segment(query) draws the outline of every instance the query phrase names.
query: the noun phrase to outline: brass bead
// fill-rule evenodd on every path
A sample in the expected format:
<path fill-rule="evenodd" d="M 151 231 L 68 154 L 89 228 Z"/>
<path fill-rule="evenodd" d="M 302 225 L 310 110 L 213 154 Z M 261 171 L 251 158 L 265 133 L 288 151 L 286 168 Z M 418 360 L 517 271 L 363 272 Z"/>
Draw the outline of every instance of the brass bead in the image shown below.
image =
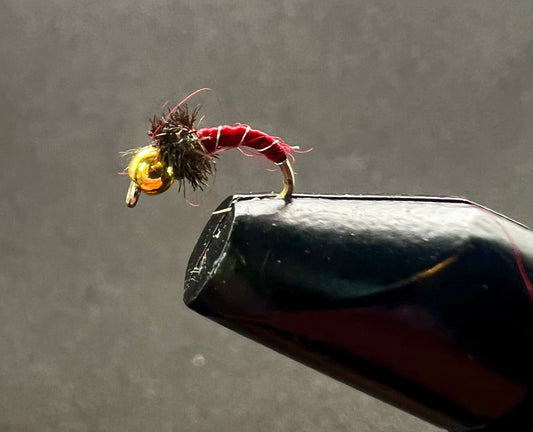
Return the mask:
<path fill-rule="evenodd" d="M 147 146 L 140 149 L 133 157 L 128 168 L 128 174 L 132 181 L 138 186 L 140 190 L 149 195 L 153 195 L 161 193 L 165 191 L 173 184 L 174 178 L 172 168 L 167 166 L 160 160 L 158 150 L 152 146 Z"/>

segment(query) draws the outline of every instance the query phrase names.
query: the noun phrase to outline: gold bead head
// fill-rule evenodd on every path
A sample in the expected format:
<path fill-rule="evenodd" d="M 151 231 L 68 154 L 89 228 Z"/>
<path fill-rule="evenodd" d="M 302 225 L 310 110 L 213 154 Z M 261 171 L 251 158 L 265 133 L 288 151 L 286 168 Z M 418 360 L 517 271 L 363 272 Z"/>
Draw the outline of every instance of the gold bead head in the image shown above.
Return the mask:
<path fill-rule="evenodd" d="M 147 146 L 140 149 L 133 157 L 128 168 L 128 174 L 132 181 L 129 188 L 126 200 L 129 207 L 135 206 L 141 191 L 149 195 L 153 195 L 161 193 L 167 190 L 174 183 L 174 177 L 172 169 L 159 159 L 159 152 L 154 146 Z"/>

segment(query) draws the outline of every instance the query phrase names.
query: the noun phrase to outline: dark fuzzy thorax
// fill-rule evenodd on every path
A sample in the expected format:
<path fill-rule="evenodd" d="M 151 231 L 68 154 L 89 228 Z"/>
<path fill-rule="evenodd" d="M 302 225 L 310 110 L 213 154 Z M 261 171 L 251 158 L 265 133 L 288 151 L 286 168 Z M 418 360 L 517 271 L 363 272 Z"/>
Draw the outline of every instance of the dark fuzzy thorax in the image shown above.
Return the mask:
<path fill-rule="evenodd" d="M 190 183 L 193 189 L 202 189 L 206 186 L 210 176 L 215 173 L 215 157 L 208 153 L 194 132 L 194 124 L 199 111 L 199 106 L 190 113 L 186 104 L 172 110 L 164 117 L 154 116 L 151 121 L 151 127 L 148 133 L 152 140 L 152 144 L 159 149 L 162 161 L 172 168 L 176 180 L 181 188 L 186 180 Z"/>

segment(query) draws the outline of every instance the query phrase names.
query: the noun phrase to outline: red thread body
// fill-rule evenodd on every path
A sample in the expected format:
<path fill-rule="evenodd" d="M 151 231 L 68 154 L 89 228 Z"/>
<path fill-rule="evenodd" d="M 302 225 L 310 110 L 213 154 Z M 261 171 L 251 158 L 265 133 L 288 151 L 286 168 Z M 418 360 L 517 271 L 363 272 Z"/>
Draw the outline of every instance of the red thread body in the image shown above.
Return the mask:
<path fill-rule="evenodd" d="M 211 154 L 215 154 L 230 149 L 245 146 L 253 149 L 262 154 L 268 159 L 276 164 L 280 164 L 284 162 L 294 149 L 286 143 L 280 138 L 269 135 L 261 131 L 253 129 L 250 126 L 242 124 L 238 124 L 233 126 L 225 125 L 204 128 L 194 131 L 196 135 L 201 141 L 207 151 Z"/>

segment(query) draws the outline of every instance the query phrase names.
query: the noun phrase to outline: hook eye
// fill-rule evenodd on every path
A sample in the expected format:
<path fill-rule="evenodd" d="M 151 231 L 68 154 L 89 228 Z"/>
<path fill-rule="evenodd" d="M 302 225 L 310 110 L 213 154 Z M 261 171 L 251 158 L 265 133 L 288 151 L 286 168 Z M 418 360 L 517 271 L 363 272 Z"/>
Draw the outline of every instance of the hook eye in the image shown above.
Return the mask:
<path fill-rule="evenodd" d="M 135 182 L 131 181 L 128 190 L 126 198 L 126 203 L 128 207 L 133 208 L 136 204 L 139 198 L 141 190 Z"/>

